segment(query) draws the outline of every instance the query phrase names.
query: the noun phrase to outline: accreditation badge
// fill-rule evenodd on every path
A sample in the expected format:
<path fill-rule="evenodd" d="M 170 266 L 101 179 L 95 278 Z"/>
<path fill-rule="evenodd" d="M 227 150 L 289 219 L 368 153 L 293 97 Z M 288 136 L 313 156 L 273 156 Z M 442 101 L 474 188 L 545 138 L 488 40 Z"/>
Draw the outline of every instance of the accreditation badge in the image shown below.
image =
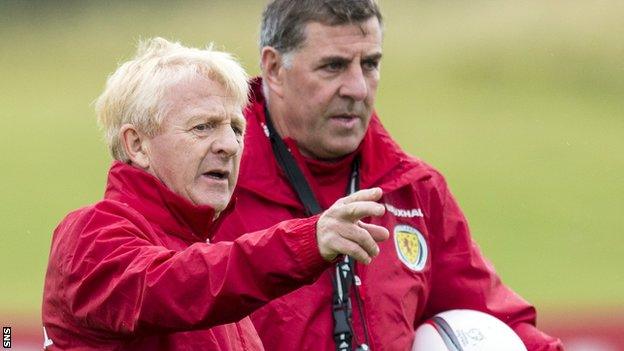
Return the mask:
<path fill-rule="evenodd" d="M 416 228 L 406 225 L 401 224 L 394 227 L 394 241 L 398 258 L 410 269 L 414 271 L 421 271 L 424 267 L 426 263 L 428 255 L 428 249 L 426 241 L 424 237 Z"/>

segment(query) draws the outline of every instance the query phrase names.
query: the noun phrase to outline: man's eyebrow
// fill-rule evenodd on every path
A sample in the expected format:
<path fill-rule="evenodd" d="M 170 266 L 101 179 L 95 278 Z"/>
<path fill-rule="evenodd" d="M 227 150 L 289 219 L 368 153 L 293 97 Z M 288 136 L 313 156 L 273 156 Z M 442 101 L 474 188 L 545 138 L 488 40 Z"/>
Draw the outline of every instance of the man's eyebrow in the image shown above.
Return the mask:
<path fill-rule="evenodd" d="M 323 64 L 330 63 L 349 62 L 349 59 L 345 57 L 339 56 L 329 56 L 327 57 L 321 58 L 320 63 Z"/>
<path fill-rule="evenodd" d="M 208 120 L 221 119 L 225 119 L 226 117 L 227 116 L 223 113 L 218 111 L 210 111 L 212 112 L 204 113 L 193 114 L 188 117 L 189 122 L 190 121 L 205 120 L 210 119 Z"/>
<path fill-rule="evenodd" d="M 378 61 L 381 60 L 382 56 L 382 53 L 380 52 L 369 55 L 363 57 L 364 62 L 366 60 L 374 60 Z"/>
<path fill-rule="evenodd" d="M 328 56 L 320 59 L 320 64 L 335 63 L 340 63 L 349 62 L 350 60 L 349 58 L 341 56 L 335 55 L 333 56 Z M 379 61 L 382 57 L 382 52 L 378 52 L 373 54 L 362 57 L 362 61 L 369 60 L 374 60 Z"/>

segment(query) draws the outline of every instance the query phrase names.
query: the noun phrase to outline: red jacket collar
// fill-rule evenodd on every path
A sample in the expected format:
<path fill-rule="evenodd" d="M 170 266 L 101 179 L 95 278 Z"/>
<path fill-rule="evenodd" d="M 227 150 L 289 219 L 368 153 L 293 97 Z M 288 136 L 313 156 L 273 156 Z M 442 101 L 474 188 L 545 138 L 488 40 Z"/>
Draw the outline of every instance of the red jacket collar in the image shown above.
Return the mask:
<path fill-rule="evenodd" d="M 214 209 L 209 206 L 198 206 L 170 190 L 157 178 L 141 169 L 118 161 L 114 161 L 109 171 L 107 187 L 104 198 L 121 202 L 126 204 L 143 215 L 150 224 L 158 226 L 167 234 L 177 236 L 191 242 L 204 241 L 212 234 L 210 229 L 214 226 Z M 221 218 L 229 212 L 233 206 L 232 200 L 227 208 L 219 217 Z"/>
<path fill-rule="evenodd" d="M 298 208 L 302 207 L 275 159 L 266 130 L 264 108 L 265 101 L 262 91 L 262 78 L 254 78 L 251 83 L 251 101 L 245 111 L 247 122 L 244 153 L 242 159 L 238 187 L 247 190 L 272 201 Z M 402 151 L 382 125 L 376 113 L 374 113 L 365 136 L 358 150 L 361 156 L 360 181 L 361 188 L 380 186 L 387 192 L 403 185 L 409 181 L 413 181 L 419 177 L 418 170 L 418 161 Z M 294 141 L 286 140 L 289 147 L 294 147 Z M 298 152 L 294 152 L 296 160 L 301 161 L 297 156 Z M 298 162 L 301 167 L 305 167 L 302 162 Z"/>

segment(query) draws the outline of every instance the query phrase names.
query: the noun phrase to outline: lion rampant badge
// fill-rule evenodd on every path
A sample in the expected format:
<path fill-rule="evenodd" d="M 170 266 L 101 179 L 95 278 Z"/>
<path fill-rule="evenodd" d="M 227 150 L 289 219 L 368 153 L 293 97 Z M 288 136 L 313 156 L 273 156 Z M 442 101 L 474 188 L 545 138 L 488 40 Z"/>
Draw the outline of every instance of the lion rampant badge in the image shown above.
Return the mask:
<path fill-rule="evenodd" d="M 394 241 L 398 258 L 410 269 L 414 271 L 421 271 L 424 267 L 426 263 L 428 255 L 428 251 L 427 244 L 423 235 L 416 229 L 407 225 L 397 225 L 394 229 Z"/>

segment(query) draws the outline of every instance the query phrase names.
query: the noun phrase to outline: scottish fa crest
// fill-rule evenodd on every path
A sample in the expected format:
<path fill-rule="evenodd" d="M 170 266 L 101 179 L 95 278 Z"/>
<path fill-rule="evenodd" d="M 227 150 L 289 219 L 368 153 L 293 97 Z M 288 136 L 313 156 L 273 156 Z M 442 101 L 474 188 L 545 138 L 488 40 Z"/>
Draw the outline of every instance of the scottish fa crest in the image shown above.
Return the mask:
<path fill-rule="evenodd" d="M 428 248 L 424 236 L 416 229 L 407 225 L 397 225 L 394 229 L 394 241 L 398 258 L 410 269 L 414 271 L 421 271 L 424 267 L 426 263 L 428 255 Z"/>

